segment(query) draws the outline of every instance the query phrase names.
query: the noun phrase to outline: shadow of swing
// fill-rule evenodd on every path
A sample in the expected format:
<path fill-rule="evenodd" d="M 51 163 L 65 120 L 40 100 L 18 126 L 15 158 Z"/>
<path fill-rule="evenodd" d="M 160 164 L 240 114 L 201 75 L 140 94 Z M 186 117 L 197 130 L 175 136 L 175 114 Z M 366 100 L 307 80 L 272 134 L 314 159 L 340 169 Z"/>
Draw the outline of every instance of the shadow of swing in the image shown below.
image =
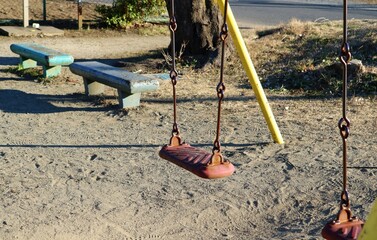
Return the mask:
<path fill-rule="evenodd" d="M 75 149 L 96 148 L 104 149 L 109 148 L 109 149 L 113 148 L 118 149 L 141 148 L 161 148 L 164 144 L 159 145 L 155 144 L 113 144 L 91 145 L 74 145 L 52 144 L 24 144 L 20 145 L 14 144 L 7 144 L 5 145 L 0 145 L 0 148 L 71 148 Z M 270 144 L 269 142 L 263 142 L 259 143 L 223 143 L 222 146 L 226 148 L 226 147 L 247 148 L 247 147 L 264 146 Z M 204 148 L 212 147 L 213 143 L 208 143 L 206 144 L 203 143 L 199 144 L 193 144 L 195 147 Z"/>

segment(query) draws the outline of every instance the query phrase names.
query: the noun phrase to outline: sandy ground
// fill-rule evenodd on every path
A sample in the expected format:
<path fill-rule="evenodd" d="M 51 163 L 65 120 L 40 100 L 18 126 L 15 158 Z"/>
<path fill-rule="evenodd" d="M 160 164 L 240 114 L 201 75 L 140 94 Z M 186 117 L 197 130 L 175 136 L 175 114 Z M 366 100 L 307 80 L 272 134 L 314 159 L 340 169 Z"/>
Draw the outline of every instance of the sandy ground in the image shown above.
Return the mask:
<path fill-rule="evenodd" d="M 99 102 L 84 96 L 81 78 L 72 74 L 65 67 L 61 76 L 46 84 L 6 71 L 17 64 L 17 56 L 9 50 L 10 44 L 18 42 L 35 42 L 73 55 L 77 61 L 95 59 L 114 64 L 127 61 L 127 57 L 166 47 L 169 41 L 166 36 L 152 37 L 126 35 L 102 38 L 68 37 L 62 38 L 0 38 L 0 239 L 303 239 L 321 239 L 320 232 L 325 223 L 333 218 L 337 212 L 341 188 L 341 140 L 336 124 L 341 114 L 341 103 L 339 99 L 309 98 L 297 95 L 267 95 L 284 139 L 285 145 L 274 144 L 253 93 L 245 79 L 226 78 L 227 89 L 222 118 L 222 143 L 224 155 L 236 165 L 236 172 L 229 178 L 214 180 L 202 179 L 158 157 L 160 146 L 168 143 L 172 124 L 171 85 L 169 81 L 161 81 L 158 91 L 143 94 L 140 108 L 118 111 L 113 88 L 107 91 L 108 100 Z M 349 117 L 352 122 L 349 150 L 349 188 L 353 213 L 362 218 L 366 217 L 377 194 L 377 139 L 376 135 L 377 109 L 376 99 L 353 97 L 349 105 Z M 181 134 L 186 142 L 210 151 L 214 137 L 217 103 L 214 89 L 218 77 L 186 73 L 178 83 L 179 107 L 178 111 Z"/>

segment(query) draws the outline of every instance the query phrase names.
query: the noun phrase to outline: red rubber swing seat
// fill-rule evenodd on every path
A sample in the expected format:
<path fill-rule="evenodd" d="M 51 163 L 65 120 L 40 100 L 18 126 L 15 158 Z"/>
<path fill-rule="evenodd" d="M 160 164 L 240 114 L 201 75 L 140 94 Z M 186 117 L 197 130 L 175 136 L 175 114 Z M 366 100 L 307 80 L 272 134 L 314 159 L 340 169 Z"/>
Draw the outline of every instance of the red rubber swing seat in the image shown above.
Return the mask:
<path fill-rule="evenodd" d="M 209 153 L 204 150 L 193 147 L 188 144 L 182 142 L 179 133 L 177 122 L 177 110 L 176 91 L 175 86 L 177 82 L 178 73 L 176 69 L 175 56 L 175 32 L 177 28 L 176 19 L 174 15 L 174 0 L 171 0 L 170 26 L 169 27 L 171 32 L 172 68 L 170 74 L 173 90 L 174 122 L 170 144 L 163 146 L 159 153 L 160 157 L 169 161 L 183 168 L 200 177 L 208 179 L 213 179 L 226 177 L 232 175 L 235 170 L 234 166 L 229 161 L 225 160 L 220 152 L 220 141 L 219 143 L 220 129 L 221 103 L 224 96 L 225 86 L 223 82 L 223 78 L 225 41 L 227 34 L 226 20 L 227 12 L 228 0 L 226 0 L 224 10 L 224 26 L 223 24 L 221 39 L 223 43 L 222 46 L 221 72 L 220 81 L 216 88 L 219 101 L 218 106 L 217 129 L 216 139 L 214 143 L 213 154 Z"/>
<path fill-rule="evenodd" d="M 339 223 L 335 221 L 327 223 L 322 231 L 322 235 L 325 239 L 332 240 L 357 240 L 358 237 L 362 229 L 364 223 L 361 220 L 357 219 L 350 219 L 349 221 L 341 223 Z"/>
<path fill-rule="evenodd" d="M 363 227 L 364 223 L 363 221 L 356 217 L 353 217 L 349 208 L 345 208 L 340 210 L 338 214 L 337 219 L 326 224 L 321 233 L 323 238 L 330 240 L 357 240 L 358 237 Z"/>
<path fill-rule="evenodd" d="M 163 146 L 159 153 L 160 157 L 169 161 L 191 172 L 200 177 L 208 179 L 213 179 L 227 177 L 233 174 L 235 170 L 234 165 L 228 161 L 224 159 L 220 153 L 216 153 L 212 154 L 202 149 L 197 148 L 193 147 L 188 144 L 184 143 L 180 143 L 176 145 L 172 144 Z"/>

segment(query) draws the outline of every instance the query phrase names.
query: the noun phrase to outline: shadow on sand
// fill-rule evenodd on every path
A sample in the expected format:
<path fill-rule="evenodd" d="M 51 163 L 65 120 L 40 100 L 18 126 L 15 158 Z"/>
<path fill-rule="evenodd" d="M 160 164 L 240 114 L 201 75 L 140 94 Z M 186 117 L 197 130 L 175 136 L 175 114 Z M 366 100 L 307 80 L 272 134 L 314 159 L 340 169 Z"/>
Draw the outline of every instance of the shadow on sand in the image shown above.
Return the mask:
<path fill-rule="evenodd" d="M 118 106 L 102 107 L 82 107 L 84 108 L 76 107 L 59 107 L 54 105 L 53 102 L 67 102 L 76 103 L 86 101 L 89 99 L 83 94 L 56 95 L 50 95 L 36 94 L 26 93 L 22 91 L 10 89 L 0 89 L 0 110 L 5 112 L 14 113 L 23 113 L 44 114 L 60 112 L 73 111 L 104 111 L 112 109 Z"/>

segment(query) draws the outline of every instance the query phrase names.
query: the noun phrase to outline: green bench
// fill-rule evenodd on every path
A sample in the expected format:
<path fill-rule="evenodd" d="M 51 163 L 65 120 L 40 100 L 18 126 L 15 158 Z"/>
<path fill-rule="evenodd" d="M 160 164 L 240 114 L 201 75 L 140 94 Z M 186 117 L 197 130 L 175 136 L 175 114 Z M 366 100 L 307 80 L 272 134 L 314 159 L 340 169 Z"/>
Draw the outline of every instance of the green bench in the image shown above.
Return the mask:
<path fill-rule="evenodd" d="M 38 64 L 43 66 L 43 77 L 47 78 L 52 77 L 58 76 L 60 74 L 62 65 L 69 65 L 74 62 L 74 58 L 70 55 L 66 54 L 50 49 L 34 43 L 22 43 L 18 44 L 12 44 L 10 47 L 11 51 L 19 55 L 20 55 L 20 62 L 19 67 L 23 69 L 32 68 L 37 66 Z"/>
<path fill-rule="evenodd" d="M 85 95 L 97 95 L 103 93 L 105 85 L 118 89 L 118 94 L 119 104 L 121 108 L 139 106 L 141 94 L 142 92 L 158 90 L 159 85 L 158 76 L 147 76 L 134 73 L 98 62 L 94 61 L 89 61 L 85 62 L 76 62 L 68 66 L 73 73 L 83 77 L 85 90 Z M 159 78 L 165 77 L 163 76 Z"/>

